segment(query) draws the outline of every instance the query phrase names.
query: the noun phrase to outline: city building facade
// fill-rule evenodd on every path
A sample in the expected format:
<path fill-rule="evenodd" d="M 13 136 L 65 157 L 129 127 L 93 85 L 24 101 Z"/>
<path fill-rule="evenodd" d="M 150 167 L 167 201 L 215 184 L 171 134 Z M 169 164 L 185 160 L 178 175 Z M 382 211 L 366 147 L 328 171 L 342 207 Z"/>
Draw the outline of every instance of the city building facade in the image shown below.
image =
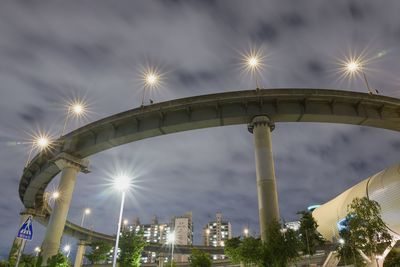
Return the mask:
<path fill-rule="evenodd" d="M 203 240 L 203 246 L 212 246 L 217 247 L 225 245 L 226 240 L 232 238 L 232 229 L 230 221 L 223 220 L 222 213 L 217 211 L 215 221 L 209 222 L 203 229 L 203 234 L 202 232 Z M 225 259 L 225 256 L 223 255 L 211 255 L 213 260 Z"/>

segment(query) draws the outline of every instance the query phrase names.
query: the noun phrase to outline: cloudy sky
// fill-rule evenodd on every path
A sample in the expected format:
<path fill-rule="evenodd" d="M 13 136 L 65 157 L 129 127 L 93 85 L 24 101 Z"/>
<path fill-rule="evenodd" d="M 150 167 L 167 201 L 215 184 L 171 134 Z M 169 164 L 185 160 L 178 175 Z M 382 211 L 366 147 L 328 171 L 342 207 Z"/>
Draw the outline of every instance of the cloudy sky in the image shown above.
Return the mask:
<path fill-rule="evenodd" d="M 13 1 L 1 2 L 0 17 L 0 239 L 0 254 L 3 259 L 7 254 L 18 227 L 19 213 L 23 207 L 18 196 L 18 185 L 30 146 L 22 143 L 39 130 L 47 130 L 55 136 L 60 134 L 67 100 L 75 97 L 84 98 L 89 102 L 90 113 L 86 119 L 68 123 L 68 131 L 104 117 L 140 106 L 142 90 L 138 73 L 146 65 L 156 66 L 165 73 L 163 86 L 150 96 L 157 102 L 190 96 L 255 88 L 254 79 L 241 72 L 240 53 L 260 48 L 266 56 L 260 82 L 263 88 L 295 87 L 328 88 L 366 92 L 361 79 L 350 81 L 342 79 L 337 71 L 338 61 L 346 56 L 362 54 L 369 60 L 367 74 L 371 85 L 385 95 L 400 98 L 400 2 L 395 0 L 382 2 L 370 0 L 348 1 L 251 1 L 228 0 L 224 1 Z M 245 225 L 249 225 L 253 233 L 258 231 L 258 214 L 252 137 L 243 125 L 186 132 L 149 139 L 115 148 L 91 157 L 92 173 L 79 175 L 68 219 L 79 224 L 83 207 L 90 207 L 93 213 L 86 219 L 86 226 L 110 234 L 115 233 L 119 196 L 106 187 L 107 179 L 115 168 L 133 169 L 137 175 L 136 189 L 132 191 L 125 208 L 125 217 L 132 220 L 135 216 L 148 223 L 155 214 L 165 223 L 173 216 L 193 211 L 196 244 L 200 244 L 200 229 L 220 211 L 232 223 L 235 235 L 239 234 Z M 385 130 L 345 125 L 301 123 L 280 123 L 273 133 L 273 145 L 282 219 L 288 221 L 297 219 L 296 212 L 312 204 L 325 202 L 352 185 L 393 164 L 398 163 L 400 142 L 398 133 Z M 27 245 L 26 253 L 42 242 L 45 229 L 36 222 L 34 240 Z M 62 242 L 75 245 L 75 241 L 67 237 Z M 48 188 L 56 187 L 57 178 Z"/>

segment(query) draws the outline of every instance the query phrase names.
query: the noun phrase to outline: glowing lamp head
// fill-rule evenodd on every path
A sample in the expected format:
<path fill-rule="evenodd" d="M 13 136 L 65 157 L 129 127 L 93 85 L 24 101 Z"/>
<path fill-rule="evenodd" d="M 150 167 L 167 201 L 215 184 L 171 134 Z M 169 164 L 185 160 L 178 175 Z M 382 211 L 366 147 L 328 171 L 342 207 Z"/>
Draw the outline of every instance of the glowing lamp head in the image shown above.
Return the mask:
<path fill-rule="evenodd" d="M 71 248 L 70 245 L 65 245 L 63 249 L 65 253 L 66 252 L 69 252 Z"/>
<path fill-rule="evenodd" d="M 175 241 L 175 234 L 176 233 L 172 232 L 170 233 L 169 233 L 167 237 L 167 241 L 169 244 L 173 244 Z"/>
<path fill-rule="evenodd" d="M 121 175 L 116 177 L 113 184 L 114 184 L 114 188 L 118 190 L 118 191 L 125 192 L 131 186 L 131 182 L 130 178 L 124 175 Z"/>
<path fill-rule="evenodd" d="M 208 229 L 206 229 L 206 234 L 209 235 L 210 234 L 210 230 Z"/>
<path fill-rule="evenodd" d="M 35 247 L 34 251 L 36 252 L 40 252 L 41 251 L 40 247 Z"/>
<path fill-rule="evenodd" d="M 74 114 L 79 115 L 84 111 L 84 107 L 83 105 L 79 103 L 76 103 L 72 105 L 71 109 Z"/>
<path fill-rule="evenodd" d="M 38 147 L 42 150 L 48 147 L 50 143 L 49 139 L 47 137 L 43 136 L 38 138 L 37 137 L 36 143 L 37 147 Z"/>
<path fill-rule="evenodd" d="M 354 61 L 350 61 L 352 62 L 347 63 L 346 67 L 349 72 L 354 72 L 359 70 L 360 68 L 360 64 Z"/>
<path fill-rule="evenodd" d="M 92 211 L 88 208 L 87 207 L 84 211 L 85 215 L 89 215 L 91 212 Z"/>
<path fill-rule="evenodd" d="M 146 76 L 146 84 L 150 86 L 155 86 L 157 84 L 158 80 L 158 76 L 154 73 L 148 73 Z"/>
<path fill-rule="evenodd" d="M 54 191 L 51 196 L 53 199 L 58 199 L 60 197 L 60 193 L 58 191 Z"/>
<path fill-rule="evenodd" d="M 124 225 L 127 225 L 128 224 L 128 220 L 126 218 L 123 222 Z"/>
<path fill-rule="evenodd" d="M 338 241 L 341 245 L 345 244 L 345 240 L 342 238 L 341 237 Z"/>
<path fill-rule="evenodd" d="M 259 62 L 258 58 L 257 58 L 253 56 L 249 58 L 248 59 L 248 64 L 250 68 L 257 68 L 257 67 L 259 63 Z"/>
<path fill-rule="evenodd" d="M 247 235 L 248 235 L 249 231 L 249 229 L 247 228 L 244 229 L 244 234 Z"/>

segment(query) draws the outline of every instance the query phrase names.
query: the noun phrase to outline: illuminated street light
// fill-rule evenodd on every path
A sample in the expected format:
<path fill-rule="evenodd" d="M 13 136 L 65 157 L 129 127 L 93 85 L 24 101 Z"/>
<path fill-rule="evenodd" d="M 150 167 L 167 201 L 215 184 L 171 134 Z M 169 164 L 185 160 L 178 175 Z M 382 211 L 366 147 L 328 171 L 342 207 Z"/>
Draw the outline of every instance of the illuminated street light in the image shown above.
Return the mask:
<path fill-rule="evenodd" d="M 173 266 L 173 256 L 174 252 L 175 238 L 175 232 L 170 232 L 167 237 L 167 242 L 169 245 L 170 243 L 172 247 L 171 254 L 171 267 Z"/>
<path fill-rule="evenodd" d="M 87 111 L 87 107 L 86 103 L 81 100 L 75 100 L 73 101 L 68 103 L 67 108 L 67 112 L 62 131 L 60 136 L 63 136 L 67 126 L 68 121 L 70 116 L 79 117 L 85 116 L 85 115 Z"/>
<path fill-rule="evenodd" d="M 113 184 L 114 188 L 120 192 L 122 193 L 121 196 L 121 200 L 120 211 L 117 230 L 116 240 L 114 250 L 113 265 L 111 266 L 116 267 L 116 263 L 118 251 L 118 247 L 120 234 L 122 218 L 126 191 L 131 187 L 131 179 L 125 175 L 119 175 L 114 179 Z"/>
<path fill-rule="evenodd" d="M 248 64 L 250 69 L 257 69 L 258 65 L 259 65 L 259 61 L 258 58 L 257 58 L 253 56 L 249 58 L 248 59 Z"/>
<path fill-rule="evenodd" d="M 346 68 L 347 66 L 347 68 L 349 72 L 353 72 L 359 70 L 360 66 L 357 62 L 351 61 L 352 62 L 348 62 Z"/>
<path fill-rule="evenodd" d="M 124 219 L 123 223 L 125 226 L 128 225 L 128 220 L 126 219 Z"/>
<path fill-rule="evenodd" d="M 35 247 L 34 252 L 35 250 L 36 256 L 37 258 L 38 256 L 41 251 L 40 247 Z"/>
<path fill-rule="evenodd" d="M 345 240 L 342 238 L 341 238 L 337 241 L 342 245 L 344 245 L 345 244 Z"/>
<path fill-rule="evenodd" d="M 143 93 L 142 97 L 141 106 L 144 106 L 144 100 L 146 92 L 146 89 L 151 89 L 156 88 L 160 85 L 161 81 L 161 76 L 155 68 L 151 68 L 149 67 L 144 71 L 142 73 L 143 89 Z"/>
<path fill-rule="evenodd" d="M 361 55 L 357 58 L 348 58 L 344 61 L 342 61 L 342 67 L 343 76 L 351 78 L 357 76 L 355 75 L 361 74 L 366 85 L 369 94 L 379 94 L 378 90 L 374 89 L 371 88 L 367 79 L 367 78 L 366 74 L 364 70 L 365 68 L 366 62 L 361 59 Z"/>
<path fill-rule="evenodd" d="M 248 237 L 249 233 L 249 229 L 247 227 L 245 228 L 244 228 L 243 232 L 245 237 Z"/>
<path fill-rule="evenodd" d="M 64 246 L 63 251 L 68 254 L 65 256 L 68 258 L 70 254 L 71 250 L 70 244 L 69 246 L 68 244 Z"/>
<path fill-rule="evenodd" d="M 82 214 L 82 217 L 80 226 L 83 227 L 85 217 L 91 213 L 91 210 L 88 208 L 84 209 L 84 210 Z"/>
<path fill-rule="evenodd" d="M 262 49 L 249 49 L 251 50 L 246 53 L 241 53 L 241 56 L 243 68 L 242 68 L 245 72 L 250 73 L 251 76 L 254 76 L 256 84 L 256 88 L 258 89 L 260 88 L 258 80 L 258 75 L 259 73 L 265 66 L 264 62 L 265 56 Z"/>
<path fill-rule="evenodd" d="M 59 191 L 55 191 L 51 193 L 51 198 L 55 200 L 59 198 L 60 196 L 60 195 Z"/>
<path fill-rule="evenodd" d="M 43 133 L 38 134 L 40 135 L 34 136 L 33 135 L 33 139 L 31 142 L 32 144 L 29 152 L 27 161 L 25 165 L 25 167 L 30 163 L 31 157 L 34 149 L 36 148 L 40 152 L 45 150 L 49 148 L 50 147 L 52 142 L 49 136 Z"/>

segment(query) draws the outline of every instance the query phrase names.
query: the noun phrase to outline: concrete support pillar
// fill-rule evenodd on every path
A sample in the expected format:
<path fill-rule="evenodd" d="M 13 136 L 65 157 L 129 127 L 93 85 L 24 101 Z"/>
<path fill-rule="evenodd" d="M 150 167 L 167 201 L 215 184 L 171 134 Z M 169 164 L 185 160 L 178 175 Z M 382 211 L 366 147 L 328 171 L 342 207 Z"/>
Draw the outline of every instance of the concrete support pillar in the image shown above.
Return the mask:
<path fill-rule="evenodd" d="M 74 267 L 81 267 L 83 263 L 83 258 L 85 253 L 86 247 L 86 243 L 82 241 L 81 240 L 78 244 L 77 252 L 76 255 L 74 265 Z"/>
<path fill-rule="evenodd" d="M 165 257 L 163 253 L 159 253 L 157 257 L 157 267 L 163 267 L 164 265 L 164 259 Z"/>
<path fill-rule="evenodd" d="M 279 212 L 278 198 L 275 175 L 273 156 L 272 151 L 271 132 L 274 128 L 273 122 L 266 116 L 256 116 L 248 126 L 249 131 L 253 133 L 254 139 L 255 156 L 256 166 L 257 192 L 258 196 L 259 214 L 260 233 L 262 241 L 266 241 L 266 226 L 273 221 L 279 221 L 280 217 Z"/>
<path fill-rule="evenodd" d="M 58 253 L 62 236 L 70 205 L 76 180 L 77 174 L 80 171 L 86 172 L 88 162 L 80 160 L 62 152 L 55 160 L 55 162 L 62 172 L 58 189 L 60 193 L 60 197 L 56 201 L 52 212 L 49 221 L 46 231 L 44 240 L 42 244 L 42 266 L 46 266 L 47 260 Z"/>

